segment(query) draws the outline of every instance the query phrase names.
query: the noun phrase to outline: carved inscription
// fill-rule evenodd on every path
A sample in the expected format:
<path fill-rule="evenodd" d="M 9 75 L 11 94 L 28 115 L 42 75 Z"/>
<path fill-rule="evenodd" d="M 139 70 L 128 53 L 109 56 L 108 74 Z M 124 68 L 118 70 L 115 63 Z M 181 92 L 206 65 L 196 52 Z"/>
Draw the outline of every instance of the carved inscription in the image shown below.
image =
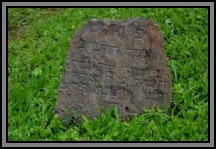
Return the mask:
<path fill-rule="evenodd" d="M 116 46 L 108 45 L 100 43 L 91 42 L 83 40 L 81 40 L 79 44 L 79 47 L 78 48 L 83 51 L 87 50 L 88 52 L 92 52 L 92 54 L 96 54 L 100 53 L 109 54 L 113 56 L 116 56 L 118 52 L 119 49 Z"/>
<path fill-rule="evenodd" d="M 68 70 L 68 75 L 65 75 L 65 83 L 68 89 L 75 91 L 83 92 L 86 93 L 90 93 L 105 97 L 110 95 L 110 97 L 115 96 L 116 92 L 112 82 L 113 82 L 114 69 L 114 65 L 107 64 L 101 63 L 93 63 L 87 59 L 85 59 L 80 61 L 76 60 L 72 60 L 72 63 L 73 69 Z M 89 69 L 86 72 L 85 69 Z"/>
<path fill-rule="evenodd" d="M 85 59 L 81 61 L 76 60 L 72 60 L 72 65 L 74 69 L 70 70 L 68 70 L 69 75 L 64 75 L 66 76 L 65 80 L 66 84 L 70 90 L 76 90 L 80 92 L 87 92 L 96 94 L 100 96 L 109 96 L 107 95 L 115 96 L 116 94 L 116 90 L 114 86 L 113 81 L 114 71 L 115 65 L 112 65 L 101 63 L 96 64 L 87 59 Z M 151 78 L 158 77 L 160 76 L 161 69 L 142 69 L 131 67 L 125 66 L 123 72 L 123 82 L 122 86 L 128 86 L 127 81 L 130 78 L 132 78 L 134 82 L 138 82 L 137 86 L 138 85 L 143 88 L 143 93 L 147 98 L 157 100 L 161 100 L 162 98 L 163 91 L 166 89 L 165 80 L 159 81 L 158 82 Z M 94 89 L 88 89 L 92 86 L 94 86 Z M 155 89 L 160 91 L 161 92 L 157 92 L 153 90 Z M 84 72 L 85 68 L 86 69 L 90 70 Z"/>

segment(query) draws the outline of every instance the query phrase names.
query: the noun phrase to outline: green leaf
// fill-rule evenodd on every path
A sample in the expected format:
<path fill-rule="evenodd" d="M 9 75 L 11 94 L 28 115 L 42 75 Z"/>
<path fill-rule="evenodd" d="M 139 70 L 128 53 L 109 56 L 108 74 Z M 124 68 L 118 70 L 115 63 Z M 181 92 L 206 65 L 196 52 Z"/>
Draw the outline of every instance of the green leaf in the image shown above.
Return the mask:
<path fill-rule="evenodd" d="M 115 8 L 111 8 L 110 11 L 110 13 L 114 14 L 118 12 L 119 11 Z"/>
<path fill-rule="evenodd" d="M 38 76 L 42 74 L 42 69 L 40 68 L 35 68 L 32 73 L 33 73 L 34 76 Z"/>
<path fill-rule="evenodd" d="M 170 18 L 167 18 L 165 21 L 166 24 L 171 24 L 172 22 Z"/>

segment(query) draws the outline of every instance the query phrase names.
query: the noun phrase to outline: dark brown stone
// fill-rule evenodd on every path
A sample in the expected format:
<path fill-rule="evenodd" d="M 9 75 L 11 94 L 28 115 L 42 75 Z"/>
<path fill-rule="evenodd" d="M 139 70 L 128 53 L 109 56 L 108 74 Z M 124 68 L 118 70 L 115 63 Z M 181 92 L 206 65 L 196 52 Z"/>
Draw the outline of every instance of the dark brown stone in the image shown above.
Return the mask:
<path fill-rule="evenodd" d="M 143 112 L 143 109 L 152 107 L 161 108 L 165 108 L 169 107 L 172 100 L 171 97 L 171 77 L 169 69 L 166 63 L 166 57 L 164 51 L 164 39 L 159 28 L 152 20 L 136 19 L 131 19 L 124 21 L 94 20 L 88 21 L 74 36 L 69 49 L 65 66 L 65 70 L 63 76 L 59 89 L 56 109 L 61 116 L 69 109 L 72 109 L 79 114 L 83 114 L 90 118 L 98 115 L 100 110 L 102 111 L 108 109 L 113 105 L 117 106 L 122 117 L 123 118 Z"/>

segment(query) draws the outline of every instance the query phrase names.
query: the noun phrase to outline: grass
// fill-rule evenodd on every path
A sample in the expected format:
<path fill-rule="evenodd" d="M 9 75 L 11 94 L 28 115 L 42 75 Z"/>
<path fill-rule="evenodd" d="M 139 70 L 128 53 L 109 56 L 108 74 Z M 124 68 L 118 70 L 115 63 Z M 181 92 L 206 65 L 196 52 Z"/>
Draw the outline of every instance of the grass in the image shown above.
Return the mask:
<path fill-rule="evenodd" d="M 8 141 L 58 141 L 62 140 L 79 141 L 106 141 L 110 140 L 115 141 L 208 141 L 208 10 L 204 8 L 121 8 L 87 8 L 49 9 L 27 8 L 9 8 L 8 13 Z M 107 112 L 102 114 L 99 118 L 91 120 L 84 118 L 84 122 L 79 125 L 69 125 L 65 126 L 54 113 L 58 88 L 63 71 L 63 68 L 70 41 L 73 35 L 88 19 L 95 18 L 100 18 L 122 20 L 135 17 L 144 18 L 152 18 L 160 27 L 166 40 L 166 45 L 165 50 L 172 77 L 172 94 L 175 105 L 169 112 L 158 109 L 150 109 L 143 114 L 132 119 L 133 120 L 121 122 L 118 118 L 118 113 L 115 108 Z M 111 116 L 114 111 L 116 117 Z"/>

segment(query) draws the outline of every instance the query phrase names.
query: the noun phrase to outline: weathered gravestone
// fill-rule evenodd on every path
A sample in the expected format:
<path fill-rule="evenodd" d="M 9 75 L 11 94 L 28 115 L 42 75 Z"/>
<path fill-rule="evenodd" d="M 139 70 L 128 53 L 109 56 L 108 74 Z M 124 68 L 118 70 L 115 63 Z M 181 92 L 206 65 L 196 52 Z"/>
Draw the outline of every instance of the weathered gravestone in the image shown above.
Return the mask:
<path fill-rule="evenodd" d="M 75 34 L 70 46 L 68 53 L 62 80 L 59 90 L 56 110 L 62 117 L 68 109 L 72 109 L 79 114 L 83 114 L 90 118 L 98 115 L 100 111 L 106 110 L 115 105 L 118 107 L 120 114 L 123 119 L 126 117 L 141 113 L 144 108 L 158 107 L 159 108 L 167 108 L 171 102 L 171 78 L 169 69 L 166 63 L 166 57 L 164 51 L 164 39 L 159 28 L 152 20 L 136 19 L 131 19 L 124 21 L 90 20 Z"/>

